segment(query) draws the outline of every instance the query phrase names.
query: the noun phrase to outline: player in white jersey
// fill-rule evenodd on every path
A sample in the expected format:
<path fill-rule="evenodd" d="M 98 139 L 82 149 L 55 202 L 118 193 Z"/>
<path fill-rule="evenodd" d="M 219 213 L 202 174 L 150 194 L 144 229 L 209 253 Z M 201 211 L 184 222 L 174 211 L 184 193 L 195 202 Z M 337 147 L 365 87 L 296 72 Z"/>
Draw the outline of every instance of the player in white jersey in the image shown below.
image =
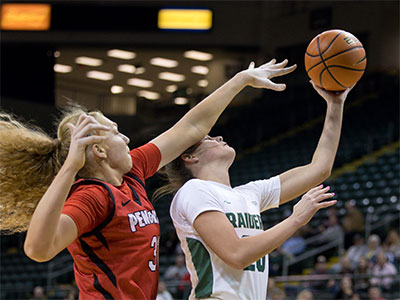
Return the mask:
<path fill-rule="evenodd" d="M 328 178 L 331 172 L 340 137 L 344 102 L 350 89 L 337 93 L 331 93 L 317 87 L 311 82 L 314 88 L 326 100 L 327 108 L 324 126 L 320 139 L 310 163 L 287 171 L 270 179 L 255 181 L 235 188 L 231 187 L 228 170 L 235 158 L 235 150 L 227 145 L 220 136 L 214 138 L 207 136 L 199 143 L 191 147 L 175 160 L 165 167 L 168 183 L 155 194 L 176 193 L 171 205 L 170 213 L 185 255 L 187 267 L 191 276 L 192 289 L 189 299 L 265 299 L 268 276 L 268 254 L 280 245 L 302 226 L 307 223 L 318 210 L 335 204 L 337 200 L 326 200 L 333 196 L 328 187 L 316 186 Z M 307 192 L 293 208 L 293 212 L 289 217 L 273 227 L 264 231 L 260 215 L 262 211 L 291 200 Z"/>

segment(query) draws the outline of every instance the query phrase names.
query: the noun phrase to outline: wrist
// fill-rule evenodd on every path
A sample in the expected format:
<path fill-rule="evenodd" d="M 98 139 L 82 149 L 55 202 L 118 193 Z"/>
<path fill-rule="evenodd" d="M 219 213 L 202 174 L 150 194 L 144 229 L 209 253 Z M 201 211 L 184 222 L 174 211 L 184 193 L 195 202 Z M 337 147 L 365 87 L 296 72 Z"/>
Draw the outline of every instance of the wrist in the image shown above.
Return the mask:
<path fill-rule="evenodd" d="M 304 225 L 300 217 L 295 215 L 293 212 L 288 218 L 288 220 L 290 223 L 291 227 L 298 229 L 299 228 L 303 226 Z"/>
<path fill-rule="evenodd" d="M 66 176 L 75 177 L 76 175 L 79 171 L 74 165 L 69 163 L 67 159 L 60 169 L 58 173 L 58 174 L 62 174 Z"/>
<path fill-rule="evenodd" d="M 237 84 L 241 89 L 249 85 L 251 77 L 247 74 L 246 70 L 245 70 L 236 74 L 233 78 L 237 83 Z"/>

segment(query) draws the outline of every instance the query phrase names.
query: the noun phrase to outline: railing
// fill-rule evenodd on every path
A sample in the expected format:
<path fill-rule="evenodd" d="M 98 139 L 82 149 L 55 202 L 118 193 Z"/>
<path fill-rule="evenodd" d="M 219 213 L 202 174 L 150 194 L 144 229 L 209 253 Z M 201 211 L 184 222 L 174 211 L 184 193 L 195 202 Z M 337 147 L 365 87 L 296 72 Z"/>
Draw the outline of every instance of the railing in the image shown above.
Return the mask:
<path fill-rule="evenodd" d="M 338 253 L 340 257 L 344 252 L 344 238 L 342 233 L 336 240 L 323 244 L 317 247 L 313 247 L 313 249 L 308 249 L 307 251 L 300 254 L 296 256 L 284 256 L 282 270 L 282 276 L 287 276 L 289 271 L 289 266 L 296 264 L 309 258 L 313 257 L 330 249 L 338 248 Z M 321 239 L 321 235 L 316 235 L 305 240 L 306 246 L 315 244 Z"/>

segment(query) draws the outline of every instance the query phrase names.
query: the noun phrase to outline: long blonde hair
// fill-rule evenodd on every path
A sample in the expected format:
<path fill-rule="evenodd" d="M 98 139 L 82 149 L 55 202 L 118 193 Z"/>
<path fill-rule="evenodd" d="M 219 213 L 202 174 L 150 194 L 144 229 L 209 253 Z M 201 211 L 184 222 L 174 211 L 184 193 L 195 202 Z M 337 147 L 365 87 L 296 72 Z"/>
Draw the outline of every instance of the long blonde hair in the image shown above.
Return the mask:
<path fill-rule="evenodd" d="M 53 138 L 38 127 L 18 121 L 11 114 L 0 112 L 0 230 L 4 233 L 13 234 L 11 233 L 26 231 L 31 217 L 38 203 L 66 159 L 68 153 L 71 137 L 67 123 L 76 124 L 80 115 L 88 113 L 85 109 L 77 105 L 70 105 L 63 113 L 58 124 L 57 137 Z M 100 112 L 90 112 L 89 114 L 98 119 Z"/>

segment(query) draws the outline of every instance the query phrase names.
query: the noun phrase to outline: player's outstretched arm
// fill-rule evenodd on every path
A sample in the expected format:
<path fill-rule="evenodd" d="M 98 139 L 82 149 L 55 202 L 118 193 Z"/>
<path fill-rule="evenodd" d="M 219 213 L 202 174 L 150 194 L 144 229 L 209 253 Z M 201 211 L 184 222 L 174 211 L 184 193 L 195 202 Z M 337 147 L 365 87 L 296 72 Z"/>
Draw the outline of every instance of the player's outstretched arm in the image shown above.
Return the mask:
<path fill-rule="evenodd" d="M 185 150 L 202 139 L 210 130 L 224 110 L 232 100 L 244 87 L 249 86 L 257 88 L 264 88 L 278 91 L 282 91 L 286 88 L 285 84 L 277 84 L 271 81 L 272 78 L 284 75 L 294 71 L 296 65 L 286 67 L 288 61 L 286 60 L 277 64 L 275 59 L 256 68 L 252 61 L 248 69 L 238 73 L 232 78 L 198 104 L 187 113 L 171 128 L 151 141 L 161 150 L 161 161 L 159 167 L 160 168 L 173 160 Z"/>
<path fill-rule="evenodd" d="M 233 226 L 224 213 L 217 211 L 207 211 L 199 215 L 195 220 L 193 226 L 207 245 L 227 264 L 234 268 L 243 269 L 272 251 L 278 247 L 297 231 L 300 227 L 308 223 L 310 220 L 319 209 L 328 207 L 335 204 L 336 200 L 325 201 L 332 197 L 334 193 L 328 193 L 329 187 L 324 187 L 321 185 L 308 191 L 294 207 L 292 215 L 283 221 L 271 228 L 257 235 L 239 238 Z"/>
<path fill-rule="evenodd" d="M 344 91 L 339 93 L 329 92 L 318 87 L 311 81 L 310 81 L 316 91 L 327 103 L 326 115 L 322 133 L 315 151 L 312 160 L 309 164 L 292 169 L 280 174 L 281 186 L 281 193 L 280 204 L 284 203 L 297 197 L 314 186 L 320 184 L 330 176 L 334 161 L 337 151 L 340 138 L 343 114 L 343 109 L 346 98 L 352 88 L 349 88 Z"/>

